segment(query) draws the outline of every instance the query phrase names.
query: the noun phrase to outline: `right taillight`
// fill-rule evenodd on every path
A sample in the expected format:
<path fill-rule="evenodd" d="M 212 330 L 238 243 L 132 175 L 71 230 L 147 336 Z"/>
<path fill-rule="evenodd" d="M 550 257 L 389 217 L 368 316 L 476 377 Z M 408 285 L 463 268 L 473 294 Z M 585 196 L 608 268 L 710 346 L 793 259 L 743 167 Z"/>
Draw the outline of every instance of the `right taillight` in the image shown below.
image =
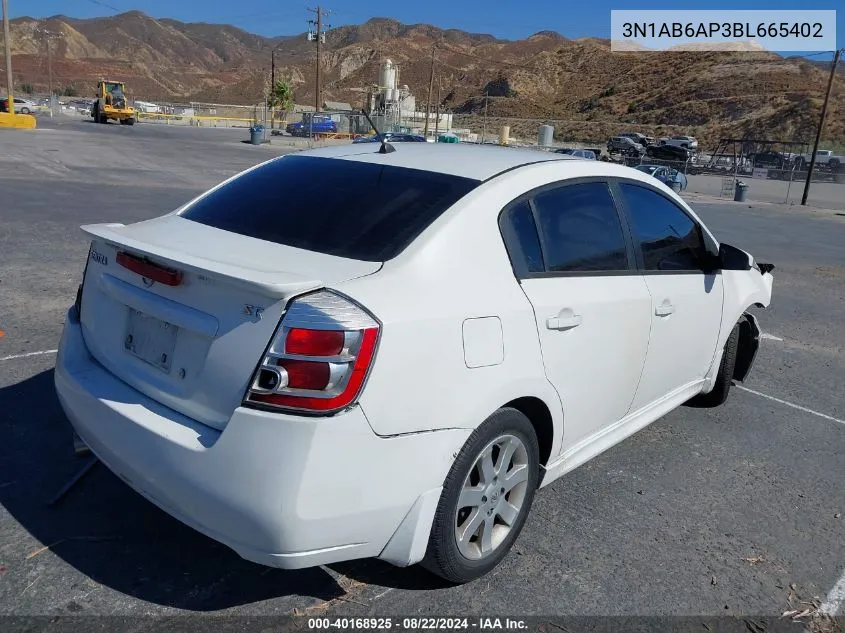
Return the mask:
<path fill-rule="evenodd" d="M 380 325 L 372 315 L 352 300 L 334 291 L 324 290 L 295 299 L 286 311 L 256 372 L 244 402 L 271 408 L 326 414 L 336 412 L 353 404 L 359 395 L 372 365 L 379 336 Z"/>

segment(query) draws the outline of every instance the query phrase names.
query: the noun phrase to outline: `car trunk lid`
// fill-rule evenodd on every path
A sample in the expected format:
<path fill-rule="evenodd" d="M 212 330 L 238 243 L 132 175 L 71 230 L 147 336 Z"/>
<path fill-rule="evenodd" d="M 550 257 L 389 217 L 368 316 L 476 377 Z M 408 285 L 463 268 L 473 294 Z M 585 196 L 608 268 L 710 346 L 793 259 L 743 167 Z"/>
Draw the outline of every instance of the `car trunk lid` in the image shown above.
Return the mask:
<path fill-rule="evenodd" d="M 83 335 L 91 355 L 116 376 L 144 394 L 192 418 L 218 429 L 223 428 L 242 398 L 288 301 L 296 295 L 378 271 L 382 263 L 359 261 L 286 246 L 213 228 L 173 214 L 128 226 L 117 224 L 88 225 L 81 228 L 92 240 L 81 299 Z"/>

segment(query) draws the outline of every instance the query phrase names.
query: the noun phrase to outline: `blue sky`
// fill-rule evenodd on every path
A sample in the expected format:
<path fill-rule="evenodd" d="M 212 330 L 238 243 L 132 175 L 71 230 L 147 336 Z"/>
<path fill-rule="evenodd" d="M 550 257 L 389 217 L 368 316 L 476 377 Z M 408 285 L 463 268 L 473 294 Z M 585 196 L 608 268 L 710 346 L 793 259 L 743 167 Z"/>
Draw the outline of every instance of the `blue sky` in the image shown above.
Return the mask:
<path fill-rule="evenodd" d="M 359 23 L 375 16 L 392 17 L 406 23 L 425 22 L 448 28 L 457 28 L 468 31 L 490 33 L 502 38 L 517 39 L 542 30 L 555 30 L 568 37 L 598 36 L 610 37 L 610 9 L 658 9 L 662 7 L 674 9 L 777 9 L 792 10 L 802 8 L 793 0 L 724 0 L 691 1 L 682 6 L 657 2 L 635 2 L 600 0 L 581 2 L 570 0 L 536 0 L 532 3 L 507 0 L 420 0 L 409 2 L 398 0 L 321 0 L 326 8 L 334 11 L 328 22 L 334 26 Z M 316 4 L 313 0 L 252 0 L 248 3 L 224 2 L 217 0 L 59 0 L 9 0 L 10 16 L 44 17 L 60 13 L 79 18 L 108 15 L 137 8 L 155 17 L 170 17 L 184 21 L 201 21 L 233 24 L 246 30 L 266 36 L 293 34 L 303 32 L 308 15 L 304 7 Z M 845 47 L 845 6 L 841 0 L 815 0 L 803 8 L 822 9 L 840 9 L 837 18 L 837 46 Z"/>

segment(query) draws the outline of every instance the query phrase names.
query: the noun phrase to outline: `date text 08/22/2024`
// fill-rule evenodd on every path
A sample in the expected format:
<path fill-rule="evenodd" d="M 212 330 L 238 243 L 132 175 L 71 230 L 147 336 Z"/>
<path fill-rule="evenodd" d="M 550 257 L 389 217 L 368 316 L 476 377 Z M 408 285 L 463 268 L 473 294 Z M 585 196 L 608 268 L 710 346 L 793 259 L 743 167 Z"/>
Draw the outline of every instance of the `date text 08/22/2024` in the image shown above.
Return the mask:
<path fill-rule="evenodd" d="M 507 630 L 523 630 L 528 628 L 526 622 L 520 619 L 493 617 L 419 617 L 389 618 L 370 617 L 352 618 L 340 617 L 338 618 L 309 618 L 308 623 L 309 630 L 441 630 L 477 630 L 484 631 Z"/>

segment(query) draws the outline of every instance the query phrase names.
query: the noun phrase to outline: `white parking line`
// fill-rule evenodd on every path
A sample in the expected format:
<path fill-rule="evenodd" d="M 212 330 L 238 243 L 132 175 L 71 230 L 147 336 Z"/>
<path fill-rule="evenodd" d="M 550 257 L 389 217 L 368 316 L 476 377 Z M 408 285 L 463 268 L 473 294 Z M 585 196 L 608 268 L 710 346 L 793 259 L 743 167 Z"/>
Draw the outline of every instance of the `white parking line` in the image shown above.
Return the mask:
<path fill-rule="evenodd" d="M 845 420 L 839 419 L 817 411 L 804 407 L 800 405 L 783 400 L 767 394 L 750 389 L 741 385 L 736 385 L 739 389 L 790 407 L 825 419 L 845 425 Z"/>
<path fill-rule="evenodd" d="M 762 339 L 778 341 L 783 341 L 783 339 L 779 337 L 763 332 L 760 336 Z"/>
<path fill-rule="evenodd" d="M 820 606 L 819 611 L 821 614 L 833 617 L 837 615 L 845 602 L 845 572 L 843 574 L 828 594 L 823 604 Z"/>
<path fill-rule="evenodd" d="M 4 361 L 30 357 L 57 353 L 58 351 L 56 348 L 51 350 L 45 350 L 13 355 L 2 357 L 0 357 L 0 361 Z"/>

